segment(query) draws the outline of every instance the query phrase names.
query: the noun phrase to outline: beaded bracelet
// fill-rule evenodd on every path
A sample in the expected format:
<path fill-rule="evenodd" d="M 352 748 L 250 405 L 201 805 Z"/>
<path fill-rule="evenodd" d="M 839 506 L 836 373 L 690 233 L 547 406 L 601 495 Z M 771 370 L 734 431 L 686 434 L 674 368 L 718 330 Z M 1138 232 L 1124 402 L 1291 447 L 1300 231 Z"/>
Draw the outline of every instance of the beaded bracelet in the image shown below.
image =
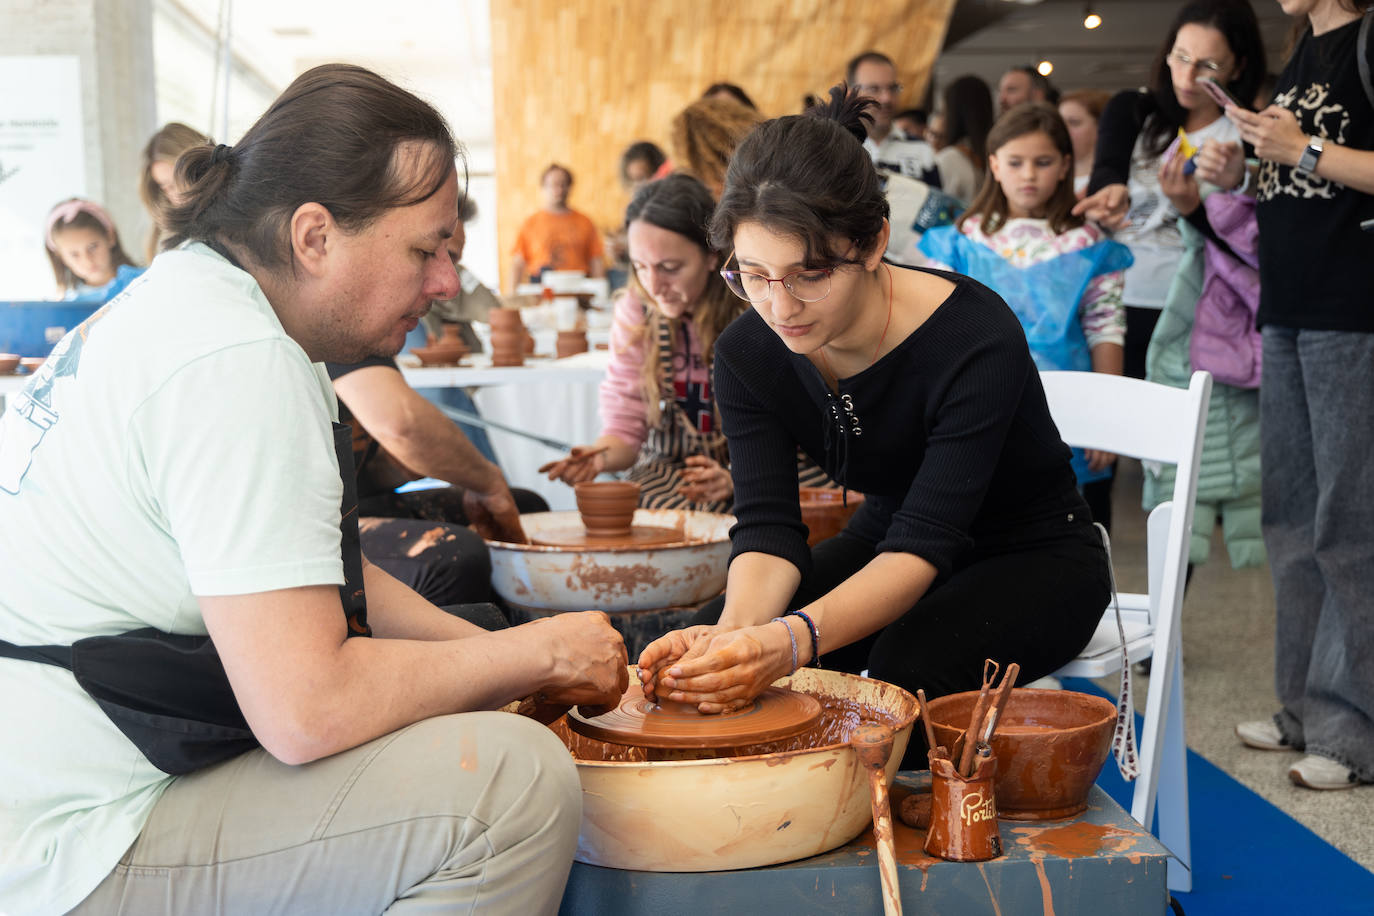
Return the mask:
<path fill-rule="evenodd" d="M 809 664 L 810 667 L 820 668 L 819 653 L 819 630 L 818 626 L 810 616 L 803 611 L 799 610 L 793 610 L 788 613 L 801 617 L 808 627 L 811 636 L 812 658 Z"/>
<path fill-rule="evenodd" d="M 783 617 L 774 617 L 769 622 L 782 622 L 788 633 L 791 646 L 791 668 L 789 672 L 789 676 L 796 672 L 798 665 L 798 653 L 796 640 L 792 629 Z"/>

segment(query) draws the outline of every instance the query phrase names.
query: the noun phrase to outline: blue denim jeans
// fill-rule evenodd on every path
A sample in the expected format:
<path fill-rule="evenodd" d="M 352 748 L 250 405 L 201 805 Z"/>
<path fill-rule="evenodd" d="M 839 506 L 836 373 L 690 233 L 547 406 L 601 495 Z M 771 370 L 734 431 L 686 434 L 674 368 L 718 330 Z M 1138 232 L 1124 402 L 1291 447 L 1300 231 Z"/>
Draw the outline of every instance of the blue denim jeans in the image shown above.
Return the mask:
<path fill-rule="evenodd" d="M 1298 330 L 1270 325 L 1263 329 L 1263 377 L 1261 389 L 1262 522 L 1276 595 L 1276 691 L 1282 707 L 1274 721 L 1294 746 L 1347 765 L 1364 781 L 1374 781 L 1374 463 L 1374 333 Z"/>

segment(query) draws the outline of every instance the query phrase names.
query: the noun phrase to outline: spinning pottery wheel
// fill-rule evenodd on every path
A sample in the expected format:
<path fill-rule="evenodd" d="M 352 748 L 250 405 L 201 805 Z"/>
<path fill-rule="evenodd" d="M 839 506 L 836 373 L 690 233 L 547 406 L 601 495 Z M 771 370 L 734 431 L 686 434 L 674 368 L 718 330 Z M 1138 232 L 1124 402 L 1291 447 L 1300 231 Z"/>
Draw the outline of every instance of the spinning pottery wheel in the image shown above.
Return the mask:
<path fill-rule="evenodd" d="M 690 704 L 665 702 L 657 705 L 646 699 L 638 682 L 633 680 L 614 710 L 595 717 L 585 717 L 575 710 L 568 712 L 569 726 L 583 736 L 615 744 L 654 748 L 727 748 L 755 744 L 792 737 L 810 729 L 821 717 L 821 705 L 814 697 L 781 687 L 769 687 L 752 702 L 738 710 L 717 714 L 701 714 Z"/>

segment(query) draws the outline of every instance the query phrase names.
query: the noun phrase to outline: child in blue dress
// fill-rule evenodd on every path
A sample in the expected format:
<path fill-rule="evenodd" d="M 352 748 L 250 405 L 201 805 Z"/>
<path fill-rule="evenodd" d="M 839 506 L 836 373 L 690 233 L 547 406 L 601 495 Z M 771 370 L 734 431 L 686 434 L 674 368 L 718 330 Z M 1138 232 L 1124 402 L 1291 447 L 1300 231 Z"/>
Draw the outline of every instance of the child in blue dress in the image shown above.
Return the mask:
<path fill-rule="evenodd" d="M 934 266 L 944 266 L 982 282 L 1003 297 L 1025 329 L 1033 359 L 1040 370 L 1072 370 L 1122 374 L 1125 319 L 1121 300 L 1125 269 L 1133 262 L 1129 250 L 1071 212 L 1074 204 L 1072 143 L 1066 125 L 1053 106 L 1030 102 L 1014 108 L 998 120 L 988 136 L 990 178 L 965 214 L 952 226 L 934 228 L 925 234 L 920 247 Z M 1110 526 L 1109 490 L 1114 454 L 1073 449 L 1073 468 L 1096 519 Z"/>

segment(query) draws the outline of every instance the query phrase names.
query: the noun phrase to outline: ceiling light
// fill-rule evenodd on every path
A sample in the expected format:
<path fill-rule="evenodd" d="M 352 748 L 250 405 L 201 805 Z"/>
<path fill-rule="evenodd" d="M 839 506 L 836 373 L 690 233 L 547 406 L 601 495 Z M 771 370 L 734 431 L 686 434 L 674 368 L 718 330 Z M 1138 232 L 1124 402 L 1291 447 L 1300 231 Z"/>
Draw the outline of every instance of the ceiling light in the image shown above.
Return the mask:
<path fill-rule="evenodd" d="M 1042 76 L 1047 77 L 1051 75 L 1054 69 L 1054 65 L 1050 60 L 1046 59 L 1039 62 L 1036 68 L 1037 72 Z"/>
<path fill-rule="evenodd" d="M 1090 30 L 1095 29 L 1101 25 L 1103 20 L 1101 16 L 1089 7 L 1085 14 L 1083 22 L 1084 28 Z"/>

